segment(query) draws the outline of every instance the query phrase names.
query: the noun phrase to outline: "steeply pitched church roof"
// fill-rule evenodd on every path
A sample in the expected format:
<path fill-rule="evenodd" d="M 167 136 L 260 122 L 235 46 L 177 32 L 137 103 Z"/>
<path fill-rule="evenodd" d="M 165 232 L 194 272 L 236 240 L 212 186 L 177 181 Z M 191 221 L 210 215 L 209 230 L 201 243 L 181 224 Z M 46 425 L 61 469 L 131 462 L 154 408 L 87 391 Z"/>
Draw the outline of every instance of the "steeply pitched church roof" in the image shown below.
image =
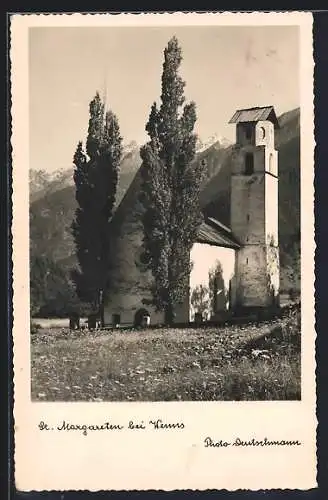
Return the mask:
<path fill-rule="evenodd" d="M 228 123 L 252 122 L 255 122 L 269 120 L 274 124 L 275 128 L 279 128 L 278 120 L 274 110 L 274 106 L 267 106 L 263 107 L 256 107 L 244 109 L 237 110 Z"/>
<path fill-rule="evenodd" d="M 237 241 L 232 234 L 231 230 L 215 219 L 210 217 L 205 219 L 201 225 L 199 231 L 198 230 L 197 242 L 209 244 L 215 246 L 237 249 L 241 246 Z"/>
<path fill-rule="evenodd" d="M 141 214 L 142 210 L 139 199 L 139 195 L 141 187 L 141 172 L 139 168 L 132 182 L 124 196 L 114 215 L 112 223 L 116 231 L 120 232 L 120 227 L 124 220 L 128 218 L 131 224 L 132 224 L 130 230 L 138 231 L 142 230 L 141 221 Z M 229 248 L 238 249 L 240 245 L 233 235 L 230 229 L 213 217 L 206 217 L 201 225 L 198 233 L 197 242 L 202 243 Z"/>

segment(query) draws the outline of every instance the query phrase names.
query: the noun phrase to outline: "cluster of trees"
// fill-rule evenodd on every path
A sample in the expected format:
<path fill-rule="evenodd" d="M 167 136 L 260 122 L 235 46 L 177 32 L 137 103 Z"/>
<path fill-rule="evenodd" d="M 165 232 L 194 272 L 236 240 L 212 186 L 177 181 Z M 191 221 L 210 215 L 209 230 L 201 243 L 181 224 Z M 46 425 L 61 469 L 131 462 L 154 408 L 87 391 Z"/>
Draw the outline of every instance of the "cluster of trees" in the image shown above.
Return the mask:
<path fill-rule="evenodd" d="M 193 312 L 198 313 L 205 319 L 211 319 L 218 312 L 226 309 L 229 298 L 228 295 L 228 290 L 226 289 L 223 277 L 223 269 L 221 264 L 218 260 L 214 267 L 209 271 L 208 278 L 208 284 L 206 285 L 202 284 L 198 285 L 192 290 L 190 300 Z"/>
<path fill-rule="evenodd" d="M 78 309 L 82 315 L 86 311 L 87 305 L 81 303 L 77 296 L 75 288 L 66 271 L 57 263 L 47 256 L 32 256 L 30 264 L 30 308 L 31 316 L 48 317 L 64 317 Z"/>
<path fill-rule="evenodd" d="M 185 83 L 178 74 L 183 57 L 177 40 L 174 36 L 165 48 L 162 78 L 161 105 L 153 103 L 146 128 L 150 140 L 140 149 L 142 180 L 141 200 L 143 207 L 143 227 L 144 231 L 142 261 L 144 268 L 150 270 L 153 277 L 151 302 L 157 309 L 165 312 L 166 324 L 172 324 L 175 314 L 175 308 L 185 297 L 190 271 L 190 261 L 189 254 L 202 219 L 199 203 L 199 193 L 205 170 L 205 164 L 194 162 L 197 136 L 193 132 L 196 119 L 196 108 L 193 102 L 185 104 L 184 89 Z M 122 152 L 122 139 L 117 118 L 113 112 L 106 109 L 98 93 L 89 105 L 89 125 L 85 146 L 79 141 L 74 156 L 74 179 L 78 206 L 72 228 L 79 266 L 71 271 L 73 286 L 63 299 L 63 308 L 67 313 L 76 306 L 78 300 L 89 305 L 92 312 L 98 312 L 103 322 L 103 309 L 106 290 L 110 285 L 110 226 L 119 178 L 119 168 Z M 39 290 L 49 287 L 49 279 L 56 283 L 51 287 L 59 293 L 64 276 L 49 263 L 37 261 L 33 265 L 39 269 L 33 276 L 32 289 Z M 35 304 L 40 305 L 41 298 L 32 293 L 32 313 Z M 49 303 L 49 298 L 42 297 Z"/>
<path fill-rule="evenodd" d="M 82 142 L 78 143 L 73 162 L 75 167 L 74 174 L 74 180 L 76 188 L 76 198 L 78 206 L 72 228 L 75 242 L 79 268 L 72 271 L 72 278 L 75 284 L 77 294 L 81 301 L 88 303 L 93 313 L 99 313 L 102 323 L 105 291 L 109 283 L 108 263 L 110 248 L 110 226 L 119 176 L 119 167 L 122 154 L 122 141 L 117 118 L 111 110 L 106 110 L 98 92 L 89 107 L 90 116 L 85 151 Z"/>

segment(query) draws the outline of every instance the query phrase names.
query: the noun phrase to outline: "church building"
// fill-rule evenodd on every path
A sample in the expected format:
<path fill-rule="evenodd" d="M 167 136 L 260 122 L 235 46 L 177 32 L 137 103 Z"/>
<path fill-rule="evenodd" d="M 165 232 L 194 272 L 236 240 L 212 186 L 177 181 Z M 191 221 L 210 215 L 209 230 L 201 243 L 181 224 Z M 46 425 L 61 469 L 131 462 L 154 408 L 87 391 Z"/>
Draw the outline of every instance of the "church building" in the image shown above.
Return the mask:
<path fill-rule="evenodd" d="M 205 217 L 191 252 L 192 268 L 188 293 L 185 302 L 177 307 L 175 323 L 185 323 L 196 320 L 201 314 L 203 319 L 220 319 L 228 312 L 245 314 L 249 311 L 274 308 L 279 304 L 279 257 L 278 234 L 278 153 L 275 149 L 274 142 L 275 129 L 279 127 L 273 106 L 268 106 L 237 110 L 229 122 L 236 125 L 236 143 L 233 147 L 230 170 L 230 226 L 223 224 L 218 213 L 216 217 Z M 113 238 L 115 261 L 112 265 L 110 286 L 106 295 L 105 310 L 105 325 L 131 326 L 138 324 L 143 316 L 149 315 L 151 324 L 163 324 L 165 315 L 144 304 L 144 299 L 150 299 L 150 272 L 140 268 L 139 260 L 142 250 L 143 229 L 140 216 L 142 209 L 139 199 L 141 176 L 138 171 L 113 217 Z M 200 290 L 209 290 L 209 273 L 214 277 L 212 296 L 203 298 L 211 305 L 207 309 L 197 302 Z"/>

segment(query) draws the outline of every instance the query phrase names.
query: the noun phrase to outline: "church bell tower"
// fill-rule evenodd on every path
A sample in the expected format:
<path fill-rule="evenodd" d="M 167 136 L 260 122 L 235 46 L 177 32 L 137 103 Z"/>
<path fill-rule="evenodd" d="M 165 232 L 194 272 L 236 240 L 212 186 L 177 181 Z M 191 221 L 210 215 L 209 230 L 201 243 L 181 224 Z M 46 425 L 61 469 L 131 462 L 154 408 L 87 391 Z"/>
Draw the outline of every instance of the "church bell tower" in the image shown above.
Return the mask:
<path fill-rule="evenodd" d="M 236 124 L 236 144 L 233 155 L 231 182 L 231 231 L 243 247 L 236 254 L 235 269 L 235 274 L 232 286 L 232 306 L 235 310 L 273 308 L 279 306 L 279 257 L 278 234 L 278 154 L 274 146 L 274 133 L 279 125 L 273 106 L 268 107 L 237 110 L 229 122 Z"/>

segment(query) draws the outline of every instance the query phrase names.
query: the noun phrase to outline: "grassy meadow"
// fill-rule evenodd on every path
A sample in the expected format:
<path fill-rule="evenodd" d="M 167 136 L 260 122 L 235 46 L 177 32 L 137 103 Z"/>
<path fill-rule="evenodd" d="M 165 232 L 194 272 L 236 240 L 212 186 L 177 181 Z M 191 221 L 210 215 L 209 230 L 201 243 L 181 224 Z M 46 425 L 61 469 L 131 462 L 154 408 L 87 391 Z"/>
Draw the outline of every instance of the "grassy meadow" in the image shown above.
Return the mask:
<path fill-rule="evenodd" d="M 134 330 L 99 330 L 92 332 L 86 330 L 70 332 L 68 328 L 41 328 L 31 335 L 31 370 L 32 400 L 44 401 L 148 401 L 279 400 L 299 400 L 301 395 L 300 324 L 300 312 L 293 312 L 281 319 L 269 322 L 239 326 L 189 328 Z"/>

